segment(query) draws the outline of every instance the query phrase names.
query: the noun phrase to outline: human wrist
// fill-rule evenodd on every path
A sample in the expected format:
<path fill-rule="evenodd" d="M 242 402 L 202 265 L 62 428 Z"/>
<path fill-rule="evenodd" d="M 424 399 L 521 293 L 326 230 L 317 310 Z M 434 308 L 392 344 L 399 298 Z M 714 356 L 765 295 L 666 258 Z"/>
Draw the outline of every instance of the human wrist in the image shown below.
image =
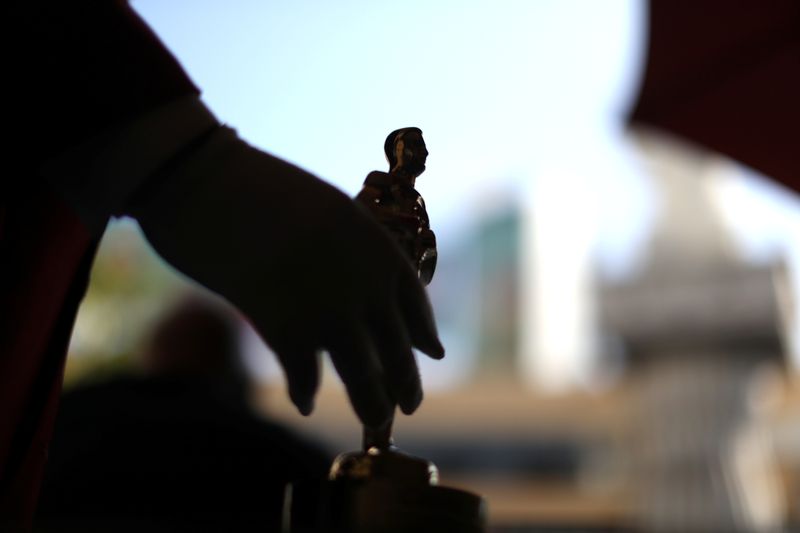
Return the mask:
<path fill-rule="evenodd" d="M 169 102 L 124 124 L 111 128 L 46 161 L 40 168 L 41 175 L 65 200 L 76 212 L 93 234 L 100 235 L 111 216 L 124 214 L 127 205 L 136 192 L 166 164 L 199 136 L 220 124 L 195 94 Z"/>

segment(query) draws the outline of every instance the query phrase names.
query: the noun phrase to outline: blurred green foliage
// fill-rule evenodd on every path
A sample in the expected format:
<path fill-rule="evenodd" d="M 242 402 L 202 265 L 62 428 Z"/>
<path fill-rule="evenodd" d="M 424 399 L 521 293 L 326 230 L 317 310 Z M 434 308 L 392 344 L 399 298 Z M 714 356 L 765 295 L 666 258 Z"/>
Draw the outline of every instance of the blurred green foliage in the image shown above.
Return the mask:
<path fill-rule="evenodd" d="M 65 372 L 65 388 L 86 380 L 102 379 L 123 372 L 135 371 L 136 354 L 146 340 L 149 329 L 165 309 L 181 295 L 195 287 L 194 283 L 177 272 L 158 257 L 146 241 L 136 223 L 129 219 L 113 220 L 104 235 L 93 266 L 89 288 L 81 305 L 71 340 Z"/>

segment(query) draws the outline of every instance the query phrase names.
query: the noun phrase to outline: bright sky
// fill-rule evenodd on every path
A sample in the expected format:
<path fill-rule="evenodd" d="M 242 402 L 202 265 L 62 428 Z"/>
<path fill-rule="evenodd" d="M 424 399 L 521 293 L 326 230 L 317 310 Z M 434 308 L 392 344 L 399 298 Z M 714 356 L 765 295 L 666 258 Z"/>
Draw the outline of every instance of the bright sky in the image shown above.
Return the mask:
<path fill-rule="evenodd" d="M 430 153 L 428 168 L 418 184 L 430 207 L 433 225 L 458 225 L 473 212 L 475 199 L 530 179 L 541 167 L 593 164 L 612 174 L 624 189 L 633 178 L 617 168 L 622 165 L 609 147 L 618 133 L 620 109 L 628 100 L 634 76 L 639 10 L 632 1 L 577 1 L 425 2 L 306 1 L 282 2 L 195 0 L 139 0 L 133 4 L 181 60 L 214 111 L 252 143 L 288 159 L 355 194 L 369 170 L 386 168 L 382 145 L 388 132 L 412 124 L 423 128 Z"/>
<path fill-rule="evenodd" d="M 354 195 L 369 170 L 386 168 L 382 147 L 386 134 L 400 126 L 422 127 L 430 153 L 427 172 L 417 182 L 441 242 L 468 226 L 476 214 L 529 189 L 532 183 L 547 176 L 575 176 L 574 189 L 582 193 L 590 212 L 573 218 L 575 224 L 592 224 L 592 239 L 605 267 L 612 271 L 629 264 L 632 250 L 645 238 L 654 205 L 646 182 L 631 162 L 631 149 L 623 137 L 623 115 L 636 90 L 643 44 L 643 5 L 635 0 L 404 1 L 390 2 L 300 0 L 288 2 L 197 0 L 136 0 L 132 3 L 182 62 L 213 111 L 251 143 L 302 166 Z M 797 244 L 786 248 L 792 234 L 800 236 L 800 202 L 755 181 L 735 177 L 724 187 L 733 207 L 760 213 L 752 225 L 738 227 L 749 253 L 762 257 L 778 249 L 788 249 L 796 274 L 800 260 Z"/>

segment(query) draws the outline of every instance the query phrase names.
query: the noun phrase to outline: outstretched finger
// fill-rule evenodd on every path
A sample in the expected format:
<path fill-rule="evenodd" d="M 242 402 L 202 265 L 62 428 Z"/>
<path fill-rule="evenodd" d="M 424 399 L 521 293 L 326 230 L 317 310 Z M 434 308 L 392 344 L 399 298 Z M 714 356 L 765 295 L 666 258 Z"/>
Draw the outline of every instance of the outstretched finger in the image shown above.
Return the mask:
<path fill-rule="evenodd" d="M 362 327 L 356 325 L 346 330 L 340 330 L 327 346 L 331 359 L 346 388 L 350 401 L 359 419 L 367 426 L 371 428 L 383 427 L 392 415 L 395 407 L 387 391 L 383 370 L 374 349 Z"/>
<path fill-rule="evenodd" d="M 434 359 L 440 359 L 444 357 L 444 348 L 439 340 L 432 308 L 426 292 L 419 280 L 410 273 L 403 272 L 398 281 L 398 298 L 401 314 L 405 322 L 410 340 L 415 347 Z"/>
<path fill-rule="evenodd" d="M 383 369 L 384 378 L 393 397 L 406 415 L 414 412 L 421 402 L 423 395 L 419 372 L 412 349 L 412 345 L 403 320 L 398 311 L 390 309 L 383 312 L 375 314 L 370 321 L 372 341 Z"/>
<path fill-rule="evenodd" d="M 284 370 L 286 377 L 290 399 L 303 415 L 307 416 L 314 410 L 314 398 L 318 388 L 320 379 L 319 362 L 319 354 L 317 350 L 309 346 L 291 345 L 272 346 Z"/>

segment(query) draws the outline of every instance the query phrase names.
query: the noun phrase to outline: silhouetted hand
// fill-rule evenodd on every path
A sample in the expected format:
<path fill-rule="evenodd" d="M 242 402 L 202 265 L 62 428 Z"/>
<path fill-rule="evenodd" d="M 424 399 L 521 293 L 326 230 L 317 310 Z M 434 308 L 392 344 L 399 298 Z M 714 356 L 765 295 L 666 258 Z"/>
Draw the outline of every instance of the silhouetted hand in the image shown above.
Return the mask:
<path fill-rule="evenodd" d="M 367 212 L 340 191 L 296 167 L 256 149 L 237 139 L 234 132 L 223 127 L 200 149 L 186 159 L 159 185 L 130 209 L 155 249 L 179 270 L 223 296 L 242 310 L 276 354 L 286 373 L 290 397 L 302 413 L 310 414 L 319 380 L 318 351 L 327 350 L 344 383 L 356 413 L 366 426 L 379 427 L 389 419 L 396 403 L 407 415 L 415 410 L 423 397 L 412 346 L 437 359 L 443 355 L 427 295 L 401 250 Z"/>

